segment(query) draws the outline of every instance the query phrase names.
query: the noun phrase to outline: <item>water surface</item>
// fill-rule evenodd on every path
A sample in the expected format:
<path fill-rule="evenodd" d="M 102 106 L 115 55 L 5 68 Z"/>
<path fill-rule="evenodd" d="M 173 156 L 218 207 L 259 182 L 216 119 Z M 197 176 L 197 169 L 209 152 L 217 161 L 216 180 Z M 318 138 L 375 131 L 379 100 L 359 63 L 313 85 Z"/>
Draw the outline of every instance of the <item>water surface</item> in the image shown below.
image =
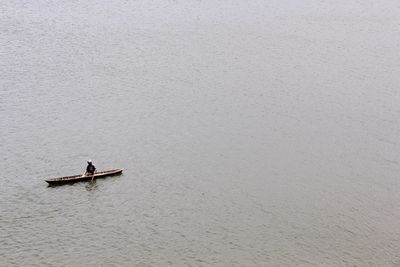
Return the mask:
<path fill-rule="evenodd" d="M 336 266 L 394 266 L 400 263 L 399 153 L 400 113 L 399 100 L 399 5 L 394 1 L 158 1 L 75 1 L 3 1 L 0 11 L 0 215 L 0 262 L 2 266 Z M 77 174 L 82 172 L 89 157 L 99 169 L 126 168 L 122 176 L 98 180 L 95 184 L 81 183 L 53 188 L 46 185 L 44 178 Z"/>

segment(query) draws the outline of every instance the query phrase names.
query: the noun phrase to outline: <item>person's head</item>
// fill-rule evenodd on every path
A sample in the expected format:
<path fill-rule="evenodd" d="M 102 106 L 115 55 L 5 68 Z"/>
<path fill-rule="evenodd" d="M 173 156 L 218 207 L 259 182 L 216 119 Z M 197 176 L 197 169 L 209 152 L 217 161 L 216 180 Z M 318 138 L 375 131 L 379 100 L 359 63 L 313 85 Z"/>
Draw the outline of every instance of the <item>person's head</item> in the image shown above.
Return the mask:
<path fill-rule="evenodd" d="M 87 162 L 90 166 L 92 164 L 92 160 L 88 160 Z"/>

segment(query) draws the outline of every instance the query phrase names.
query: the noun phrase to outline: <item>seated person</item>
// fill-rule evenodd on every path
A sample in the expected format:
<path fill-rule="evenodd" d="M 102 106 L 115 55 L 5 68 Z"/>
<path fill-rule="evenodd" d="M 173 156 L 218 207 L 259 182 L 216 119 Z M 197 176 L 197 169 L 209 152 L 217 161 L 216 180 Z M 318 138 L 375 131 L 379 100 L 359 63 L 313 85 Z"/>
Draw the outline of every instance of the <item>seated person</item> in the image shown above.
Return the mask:
<path fill-rule="evenodd" d="M 86 173 L 84 174 L 89 175 L 94 175 L 94 174 L 96 170 L 96 169 L 91 160 L 88 160 L 87 162 L 88 164 L 86 168 Z"/>

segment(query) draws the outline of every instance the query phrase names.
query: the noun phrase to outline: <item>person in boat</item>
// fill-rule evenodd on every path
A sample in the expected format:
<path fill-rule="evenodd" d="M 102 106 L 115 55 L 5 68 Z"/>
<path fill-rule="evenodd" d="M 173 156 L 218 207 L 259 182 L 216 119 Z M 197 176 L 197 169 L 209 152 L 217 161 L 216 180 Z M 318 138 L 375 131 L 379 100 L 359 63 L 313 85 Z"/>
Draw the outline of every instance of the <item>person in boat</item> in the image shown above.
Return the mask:
<path fill-rule="evenodd" d="M 88 164 L 86 168 L 86 173 L 84 174 L 89 175 L 93 175 L 95 173 L 96 169 L 97 168 L 93 165 L 92 160 L 88 160 L 87 163 Z"/>

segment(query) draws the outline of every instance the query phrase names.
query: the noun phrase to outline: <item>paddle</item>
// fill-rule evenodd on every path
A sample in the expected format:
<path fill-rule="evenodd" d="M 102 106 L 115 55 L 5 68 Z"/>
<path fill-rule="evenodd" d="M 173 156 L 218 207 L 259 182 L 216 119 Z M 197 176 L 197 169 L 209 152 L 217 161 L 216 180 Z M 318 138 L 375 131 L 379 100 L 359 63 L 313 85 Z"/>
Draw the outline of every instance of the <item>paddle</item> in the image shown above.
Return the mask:
<path fill-rule="evenodd" d="M 93 172 L 93 176 L 92 177 L 91 182 L 92 184 L 95 174 L 95 172 Z"/>

